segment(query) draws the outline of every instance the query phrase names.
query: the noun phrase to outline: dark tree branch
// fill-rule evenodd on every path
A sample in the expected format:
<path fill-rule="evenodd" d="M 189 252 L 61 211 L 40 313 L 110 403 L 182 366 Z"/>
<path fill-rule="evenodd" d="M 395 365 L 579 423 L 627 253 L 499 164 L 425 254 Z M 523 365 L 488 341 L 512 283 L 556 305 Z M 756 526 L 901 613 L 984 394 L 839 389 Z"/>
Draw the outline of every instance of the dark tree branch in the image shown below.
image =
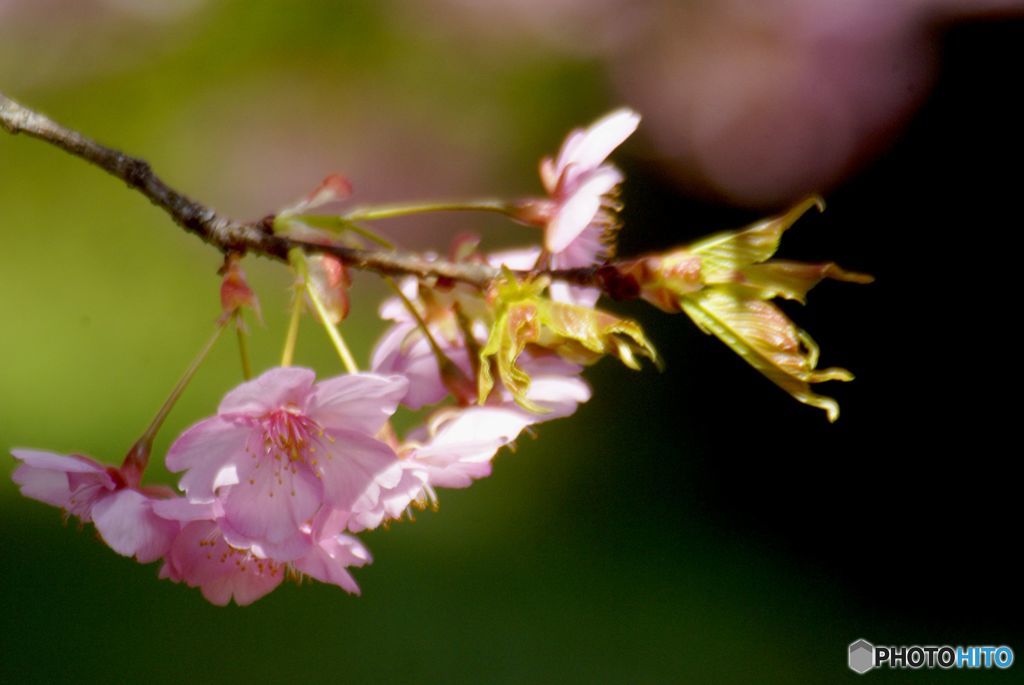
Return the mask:
<path fill-rule="evenodd" d="M 147 162 L 98 143 L 0 94 L 0 125 L 11 134 L 25 134 L 48 143 L 97 166 L 141 193 L 170 216 L 177 224 L 223 252 L 252 253 L 286 262 L 289 249 L 298 247 L 310 253 L 332 254 L 354 268 L 392 275 L 434 276 L 485 287 L 500 275 L 500 271 L 488 265 L 427 259 L 417 254 L 383 249 L 364 250 L 335 245 L 319 245 L 273 235 L 266 219 L 254 222 L 239 222 L 222 215 L 174 190 L 156 175 Z M 545 272 L 549 275 L 580 284 L 597 284 L 596 269 L 587 268 Z"/>

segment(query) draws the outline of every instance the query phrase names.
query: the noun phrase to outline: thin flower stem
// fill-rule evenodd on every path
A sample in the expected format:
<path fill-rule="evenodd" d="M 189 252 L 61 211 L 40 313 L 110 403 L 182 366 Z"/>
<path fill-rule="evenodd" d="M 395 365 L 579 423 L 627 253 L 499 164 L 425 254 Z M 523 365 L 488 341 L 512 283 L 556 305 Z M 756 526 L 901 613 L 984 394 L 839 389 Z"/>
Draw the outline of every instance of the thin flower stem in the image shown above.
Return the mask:
<path fill-rule="evenodd" d="M 469 379 L 460 367 L 441 348 L 427 323 L 414 304 L 394 281 L 391 277 L 384 277 L 389 286 L 394 290 L 406 308 L 416 321 L 419 329 L 425 337 L 437 362 L 440 378 L 443 384 L 453 395 L 459 404 L 464 406 L 470 404 L 477 394 L 477 381 Z M 470 362 L 474 369 L 474 377 L 478 372 L 478 363 Z M 468 344 L 466 349 L 471 349 Z"/>
<path fill-rule="evenodd" d="M 228 321 L 227 319 L 219 322 L 214 333 L 206 343 L 188 367 L 145 431 L 129 451 L 122 465 L 122 470 L 126 475 L 138 479 L 132 484 L 137 484 L 146 468 L 154 440 L 167 417 L 214 346 L 221 336 Z"/>
<path fill-rule="evenodd" d="M 234 312 L 233 317 L 235 324 L 243 376 L 246 381 L 252 379 L 252 370 L 245 330 L 243 324 L 243 316 L 241 310 L 239 309 Z"/>
<path fill-rule="evenodd" d="M 339 232 L 350 230 L 387 249 L 392 250 L 396 248 L 395 244 L 376 233 L 342 216 L 332 215 L 298 215 L 293 218 L 301 223 L 314 228 L 319 228 Z"/>
<path fill-rule="evenodd" d="M 483 200 L 479 201 L 411 203 L 407 204 L 382 205 L 374 207 L 358 208 L 342 216 L 350 222 L 379 220 L 426 213 L 441 212 L 474 211 L 499 213 L 508 216 L 513 216 L 515 210 L 509 203 L 493 200 Z"/>
<path fill-rule="evenodd" d="M 347 344 L 336 326 L 333 322 L 316 289 L 309 277 L 305 254 L 300 250 L 293 250 L 289 256 L 292 264 L 302 281 L 305 292 L 312 303 L 318 317 L 334 346 L 345 368 L 348 373 L 359 373 L 359 368 Z"/>
<path fill-rule="evenodd" d="M 392 289 L 397 295 L 405 307 L 414 318 L 418 326 L 423 333 L 429 344 L 438 362 L 439 367 L 443 367 L 444 363 L 448 361 L 447 357 L 431 332 L 427 323 L 414 304 L 405 294 L 391 276 L 385 276 L 384 280 Z"/>
<path fill-rule="evenodd" d="M 470 363 L 474 377 L 479 377 L 480 368 L 480 346 L 473 333 L 471 320 L 467 316 L 458 302 L 453 305 L 456 320 L 463 337 L 464 344 L 469 352 L 469 357 Z"/>
<path fill-rule="evenodd" d="M 359 368 L 352 353 L 334 322 L 332 322 L 331 317 L 312 284 L 306 281 L 306 292 L 316 311 L 316 316 L 320 319 L 328 336 L 336 349 L 347 372 L 351 374 L 359 374 Z"/>
<path fill-rule="evenodd" d="M 164 421 L 215 344 L 219 339 L 225 327 L 226 322 L 219 323 L 215 331 L 186 370 L 173 390 L 143 435 L 147 439 L 152 440 L 158 432 Z"/>
<path fill-rule="evenodd" d="M 392 250 L 396 248 L 395 244 L 376 233 L 359 225 L 354 223 L 350 223 L 349 228 L 360 235 L 361 235 L 383 247 Z"/>
<path fill-rule="evenodd" d="M 301 292 L 297 286 L 294 290 L 292 307 L 285 342 L 282 354 L 280 366 L 284 367 L 288 367 L 292 365 L 299 330 L 300 320 L 303 305 Z"/>
<path fill-rule="evenodd" d="M 315 288 L 309 280 L 306 280 L 306 292 L 313 304 L 318 316 L 328 335 L 335 347 L 348 373 L 358 373 L 359 369 L 351 352 L 336 325 L 332 322 L 329 314 L 320 299 Z"/>

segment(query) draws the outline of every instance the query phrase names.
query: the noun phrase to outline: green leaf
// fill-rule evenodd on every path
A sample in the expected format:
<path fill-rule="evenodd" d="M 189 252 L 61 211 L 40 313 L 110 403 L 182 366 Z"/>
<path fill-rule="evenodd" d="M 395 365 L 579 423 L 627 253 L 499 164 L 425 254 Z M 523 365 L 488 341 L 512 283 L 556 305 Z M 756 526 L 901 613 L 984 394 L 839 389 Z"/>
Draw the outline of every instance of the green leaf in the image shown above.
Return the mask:
<path fill-rule="evenodd" d="M 824 410 L 831 423 L 839 417 L 839 405 L 834 399 L 814 393 L 809 384 L 832 380 L 845 381 L 853 380 L 853 376 L 849 371 L 839 368 L 816 369 L 818 358 L 818 347 L 806 332 L 800 329 L 775 305 L 757 297 L 751 297 L 742 287 L 716 286 L 682 299 L 682 308 L 702 330 L 717 337 L 748 363 L 799 401 Z"/>
<path fill-rule="evenodd" d="M 735 284 L 754 290 L 761 299 L 770 299 L 776 296 L 804 303 L 808 291 L 827 278 L 835 280 L 864 284 L 871 283 L 874 279 L 869 275 L 847 271 L 832 262 L 814 264 L 781 260 L 772 260 L 765 263 L 748 266 L 740 271 Z"/>
<path fill-rule="evenodd" d="M 813 196 L 805 199 L 782 214 L 756 223 L 744 229 L 716 234 L 689 246 L 688 251 L 700 257 L 703 278 L 705 283 L 731 282 L 735 272 L 747 266 L 765 261 L 777 251 L 782 234 L 812 207 L 817 206 L 820 212 L 824 210 L 824 204 L 820 197 Z"/>
<path fill-rule="evenodd" d="M 638 357 L 646 357 L 659 365 L 657 353 L 636 322 L 619 318 L 594 308 L 552 301 L 542 294 L 549 282 L 545 279 L 517 281 L 512 273 L 507 271 L 490 296 L 494 304 L 494 321 L 486 343 L 480 351 L 479 402 L 484 404 L 493 389 L 495 370 L 502 383 L 520 405 L 537 413 L 545 411 L 525 398 L 532 379 L 516 362 L 529 344 L 554 351 L 566 359 L 581 364 L 591 364 L 604 356 L 613 355 L 630 368 L 640 369 Z"/>

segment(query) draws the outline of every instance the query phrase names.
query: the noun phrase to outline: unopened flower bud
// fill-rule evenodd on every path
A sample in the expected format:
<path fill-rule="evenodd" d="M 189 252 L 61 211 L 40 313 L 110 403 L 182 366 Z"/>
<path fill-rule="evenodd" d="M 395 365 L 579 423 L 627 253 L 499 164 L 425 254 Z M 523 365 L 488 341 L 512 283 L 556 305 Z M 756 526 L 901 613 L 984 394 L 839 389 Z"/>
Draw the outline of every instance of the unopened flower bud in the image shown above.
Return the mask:
<path fill-rule="evenodd" d="M 227 257 L 221 271 L 223 278 L 220 291 L 220 297 L 223 314 L 222 318 L 227 318 L 243 307 L 248 307 L 254 311 L 257 317 L 262 320 L 261 312 L 258 298 L 248 284 L 244 271 L 240 268 L 240 258 L 233 254 Z"/>
<path fill-rule="evenodd" d="M 334 324 L 338 324 L 347 317 L 350 307 L 348 289 L 351 284 L 351 278 L 343 262 L 331 255 L 313 255 L 306 258 L 310 285 L 316 290 L 317 295 Z"/>

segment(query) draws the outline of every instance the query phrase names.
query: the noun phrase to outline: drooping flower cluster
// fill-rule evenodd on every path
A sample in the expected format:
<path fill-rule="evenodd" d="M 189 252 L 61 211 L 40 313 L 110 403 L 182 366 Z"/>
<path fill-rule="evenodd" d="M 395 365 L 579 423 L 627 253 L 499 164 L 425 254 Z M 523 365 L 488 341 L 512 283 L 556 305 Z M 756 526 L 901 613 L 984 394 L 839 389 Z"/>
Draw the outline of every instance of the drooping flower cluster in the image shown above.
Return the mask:
<path fill-rule="evenodd" d="M 638 126 L 637 114 L 620 109 L 568 137 L 557 156 L 543 159 L 540 174 L 547 196 L 506 203 L 467 203 L 454 208 L 497 210 L 518 221 L 544 228 L 543 244 L 503 253 L 480 252 L 477 239 L 456 241 L 450 261 L 490 265 L 498 274 L 485 287 L 422 274 L 390 284 L 397 294 L 379 309 L 389 326 L 373 350 L 369 371 L 361 372 L 337 327 L 348 315 L 350 278 L 339 258 L 296 247 L 287 256 L 296 276 L 292 312 L 281 364 L 227 392 L 215 416 L 199 421 L 174 441 L 165 458 L 168 469 L 181 474 L 178 489 L 141 485 L 155 433 L 214 341 L 215 335 L 120 467 L 105 466 L 85 456 L 15 449 L 15 480 L 24 495 L 58 507 L 94 527 L 111 549 L 145 563 L 161 560 L 160 577 L 198 588 L 210 602 L 248 604 L 276 588 L 287 577 L 310 577 L 357 594 L 358 587 L 349 570 L 370 563 L 370 553 L 355 536 L 437 502 L 439 488 L 463 488 L 491 473 L 494 456 L 534 425 L 573 414 L 592 394 L 580 372 L 607 355 L 639 370 L 641 358 L 661 362 L 639 324 L 594 307 L 600 296 L 641 297 L 667 312 L 683 311 L 798 399 L 838 414 L 835 401 L 810 393 L 808 383 L 848 377 L 842 369 L 815 370 L 818 348 L 767 300 L 777 296 L 800 300 L 820 279 L 867 280 L 830 264 L 811 265 L 771 260 L 782 233 L 808 206 L 738 232 L 722 234 L 683 249 L 612 262 L 619 225 L 617 191 L 624 175 L 606 159 Z M 309 247 L 339 245 L 366 249 L 365 240 L 389 247 L 390 243 L 364 226 L 365 221 L 453 207 L 449 204 L 361 209 L 339 214 L 312 214 L 349 198 L 351 185 L 336 174 L 270 222 L 275 233 Z M 349 372 L 317 382 L 314 370 L 291 366 L 302 313 L 311 313 L 323 326 Z M 236 323 L 245 376 L 250 376 L 242 308 L 260 309 L 235 255 L 226 255 L 218 333 L 230 322 Z M 390 419 L 403 407 L 424 413 L 420 424 L 399 436 Z M 591 270 L 590 282 L 565 281 L 568 268 Z"/>

